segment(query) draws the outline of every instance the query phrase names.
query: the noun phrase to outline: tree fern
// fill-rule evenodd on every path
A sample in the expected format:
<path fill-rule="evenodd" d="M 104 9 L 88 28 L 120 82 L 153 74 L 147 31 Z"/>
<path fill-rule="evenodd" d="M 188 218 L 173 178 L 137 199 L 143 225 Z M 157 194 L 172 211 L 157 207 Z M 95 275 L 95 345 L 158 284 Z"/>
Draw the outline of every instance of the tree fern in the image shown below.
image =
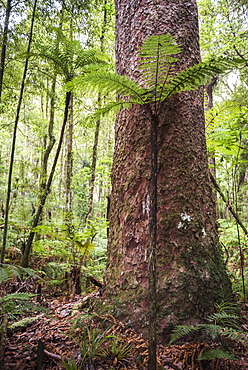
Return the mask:
<path fill-rule="evenodd" d="M 67 86 L 69 90 L 79 86 L 88 88 L 94 91 L 101 91 L 115 93 L 125 101 L 135 104 L 147 105 L 147 103 L 155 102 L 156 115 L 158 113 L 157 106 L 169 97 L 177 93 L 188 90 L 193 90 L 208 83 L 212 76 L 234 69 L 237 64 L 242 62 L 239 60 L 233 60 L 225 58 L 213 59 L 205 62 L 201 62 L 183 71 L 176 74 L 174 66 L 177 58 L 174 56 L 180 53 L 180 48 L 175 42 L 171 35 L 159 35 L 155 36 L 151 36 L 145 40 L 139 52 L 139 68 L 141 75 L 137 82 L 125 76 L 114 73 L 98 72 L 74 78 Z M 101 113 L 105 114 L 111 111 L 111 104 L 109 104 L 107 109 L 99 111 L 95 116 L 98 117 Z M 113 101 L 112 105 L 113 109 L 120 105 Z M 153 114 L 150 106 L 150 112 Z"/>
<path fill-rule="evenodd" d="M 103 53 L 94 49 L 83 49 L 81 43 L 77 40 L 70 40 L 63 34 L 61 30 L 55 29 L 57 38 L 55 42 L 52 45 L 36 44 L 37 51 L 30 54 L 33 57 L 41 57 L 42 59 L 46 59 L 53 62 L 58 73 L 65 77 L 67 81 L 76 76 L 76 72 L 82 72 L 86 69 L 87 70 L 89 65 L 105 65 L 109 63 L 109 58 Z"/>

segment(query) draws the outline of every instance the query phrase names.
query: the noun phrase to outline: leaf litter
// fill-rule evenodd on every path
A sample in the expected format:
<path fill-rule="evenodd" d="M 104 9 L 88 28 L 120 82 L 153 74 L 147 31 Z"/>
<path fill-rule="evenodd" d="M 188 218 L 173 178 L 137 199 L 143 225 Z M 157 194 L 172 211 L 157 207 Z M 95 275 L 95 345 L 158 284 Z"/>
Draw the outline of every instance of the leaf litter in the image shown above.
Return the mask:
<path fill-rule="evenodd" d="M 116 337 L 120 342 L 128 347 L 128 358 L 124 360 L 118 359 L 118 356 L 98 358 L 91 367 L 78 367 L 78 369 L 111 370 L 147 370 L 148 354 L 147 341 L 140 335 L 132 329 L 126 328 L 124 324 L 110 315 L 100 316 L 96 314 L 90 316 L 86 307 L 89 302 L 99 297 L 98 291 L 85 295 L 63 296 L 54 298 L 48 295 L 43 296 L 42 304 L 48 308 L 48 312 L 39 314 L 35 313 L 36 319 L 32 324 L 15 332 L 7 338 L 5 349 L 4 370 L 27 370 L 42 369 L 61 370 L 66 368 L 62 364 L 62 360 L 74 358 L 80 358 L 80 349 L 73 337 L 80 333 L 80 328 L 75 329 L 74 324 L 77 320 L 81 320 L 81 328 L 90 324 L 90 328 L 99 328 L 99 323 L 108 328 L 105 335 Z M 209 361 L 198 361 L 199 356 L 206 350 L 214 348 L 208 344 L 191 342 L 181 345 L 158 346 L 157 357 L 158 369 L 195 370 L 211 369 L 216 370 L 243 370 L 248 369 L 248 349 L 242 349 L 242 354 L 237 360 L 225 359 L 213 359 Z M 248 305 L 244 305 L 247 322 L 242 324 L 242 329 L 248 332 Z M 38 348 L 41 344 L 43 349 L 40 359 Z"/>

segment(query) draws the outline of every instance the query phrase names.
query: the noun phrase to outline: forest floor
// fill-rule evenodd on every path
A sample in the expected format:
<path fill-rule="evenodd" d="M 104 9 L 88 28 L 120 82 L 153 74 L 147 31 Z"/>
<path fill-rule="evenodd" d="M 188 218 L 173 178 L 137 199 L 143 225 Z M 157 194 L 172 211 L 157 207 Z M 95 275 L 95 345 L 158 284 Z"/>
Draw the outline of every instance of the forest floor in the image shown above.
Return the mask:
<path fill-rule="evenodd" d="M 119 370 L 143 370 L 147 368 L 148 353 L 146 341 L 132 329 L 126 329 L 123 324 L 110 315 L 100 316 L 94 313 L 89 314 L 92 303 L 96 299 L 100 299 L 98 291 L 83 295 L 62 295 L 54 296 L 54 292 L 48 290 L 43 292 L 37 303 L 46 308 L 46 312 L 35 312 L 31 315 L 34 317 L 33 322 L 9 333 L 5 345 L 4 370 L 14 370 L 45 369 L 58 370 L 62 369 L 73 370 L 81 369 L 86 370 L 102 370 L 106 369 Z M 224 359 L 217 359 L 206 361 L 199 361 L 198 357 L 205 350 L 214 346 L 204 343 L 196 343 L 192 342 L 181 345 L 158 346 L 158 358 L 159 369 L 196 370 L 248 369 L 248 346 L 244 348 L 237 345 L 233 348 L 237 360 Z M 66 368 L 62 364 L 62 360 L 74 358 L 76 362 L 86 354 L 88 361 L 84 367 L 71 366 Z M 243 314 L 245 318 L 242 323 L 242 330 L 248 333 L 248 303 L 243 308 Z M 11 283 L 9 281 L 7 286 L 0 288 L 0 296 L 7 294 L 11 291 Z M 84 335 L 86 326 L 89 330 L 87 338 Z M 119 339 L 113 345 L 113 338 Z"/>

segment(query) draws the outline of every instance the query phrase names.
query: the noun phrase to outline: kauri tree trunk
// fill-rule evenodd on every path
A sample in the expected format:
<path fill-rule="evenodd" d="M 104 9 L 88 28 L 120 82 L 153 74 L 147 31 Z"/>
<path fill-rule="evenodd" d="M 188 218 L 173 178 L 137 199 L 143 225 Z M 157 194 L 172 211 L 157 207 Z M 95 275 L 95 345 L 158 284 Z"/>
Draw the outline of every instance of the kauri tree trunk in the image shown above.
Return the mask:
<path fill-rule="evenodd" d="M 158 156 L 157 161 L 157 197 L 156 254 L 157 318 L 159 331 L 165 338 L 175 324 L 199 322 L 215 310 L 215 303 L 231 295 L 231 286 L 225 270 L 218 240 L 213 190 L 210 183 L 205 141 L 203 91 L 200 89 L 176 95 L 163 102 L 157 125 Z M 152 191 L 151 180 L 152 173 L 151 162 L 151 119 L 144 106 L 135 105 L 132 109 L 123 110 L 117 117 L 115 130 L 116 138 L 112 176 L 112 188 L 110 212 L 110 226 L 108 250 L 108 262 L 105 278 L 105 296 L 110 311 L 145 333 L 147 332 L 150 306 L 148 291 L 149 283 L 149 260 L 151 200 Z M 195 0 L 183 1 L 115 0 L 116 10 L 116 54 L 117 72 L 139 80 L 140 73 L 137 67 L 137 51 L 141 44 L 148 36 L 158 34 L 172 34 L 182 48 L 175 70 L 180 71 L 200 61 L 197 6 Z"/>

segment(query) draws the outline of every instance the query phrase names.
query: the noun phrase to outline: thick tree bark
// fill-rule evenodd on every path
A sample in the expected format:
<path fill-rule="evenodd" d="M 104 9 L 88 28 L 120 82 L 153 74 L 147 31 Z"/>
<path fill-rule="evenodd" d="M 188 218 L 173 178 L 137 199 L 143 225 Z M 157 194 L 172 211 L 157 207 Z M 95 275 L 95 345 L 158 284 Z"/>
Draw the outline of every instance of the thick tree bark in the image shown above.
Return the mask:
<path fill-rule="evenodd" d="M 173 325 L 200 321 L 214 310 L 215 303 L 231 294 L 231 286 L 226 273 L 218 241 L 214 198 L 210 181 L 206 152 L 203 95 L 202 89 L 173 96 L 162 104 L 163 108 L 158 118 L 157 137 L 158 146 L 157 193 L 158 203 L 157 207 L 156 238 L 157 319 L 160 333 L 166 338 Z M 110 226 L 108 252 L 108 264 L 105 277 L 105 296 L 114 312 L 147 334 L 149 311 L 149 269 L 150 221 L 152 209 L 151 162 L 151 139 L 150 134 L 151 118 L 145 106 L 133 106 L 132 109 L 122 111 L 117 117 L 116 126 L 116 139 L 112 177 L 112 189 L 110 213 Z M 196 0 L 162 1 L 153 2 L 149 0 L 116 0 L 116 56 L 118 73 L 140 80 L 137 65 L 137 51 L 143 40 L 150 35 L 171 33 L 183 49 L 175 69 L 180 71 L 198 62 L 200 58 L 198 35 L 198 22 Z"/>

